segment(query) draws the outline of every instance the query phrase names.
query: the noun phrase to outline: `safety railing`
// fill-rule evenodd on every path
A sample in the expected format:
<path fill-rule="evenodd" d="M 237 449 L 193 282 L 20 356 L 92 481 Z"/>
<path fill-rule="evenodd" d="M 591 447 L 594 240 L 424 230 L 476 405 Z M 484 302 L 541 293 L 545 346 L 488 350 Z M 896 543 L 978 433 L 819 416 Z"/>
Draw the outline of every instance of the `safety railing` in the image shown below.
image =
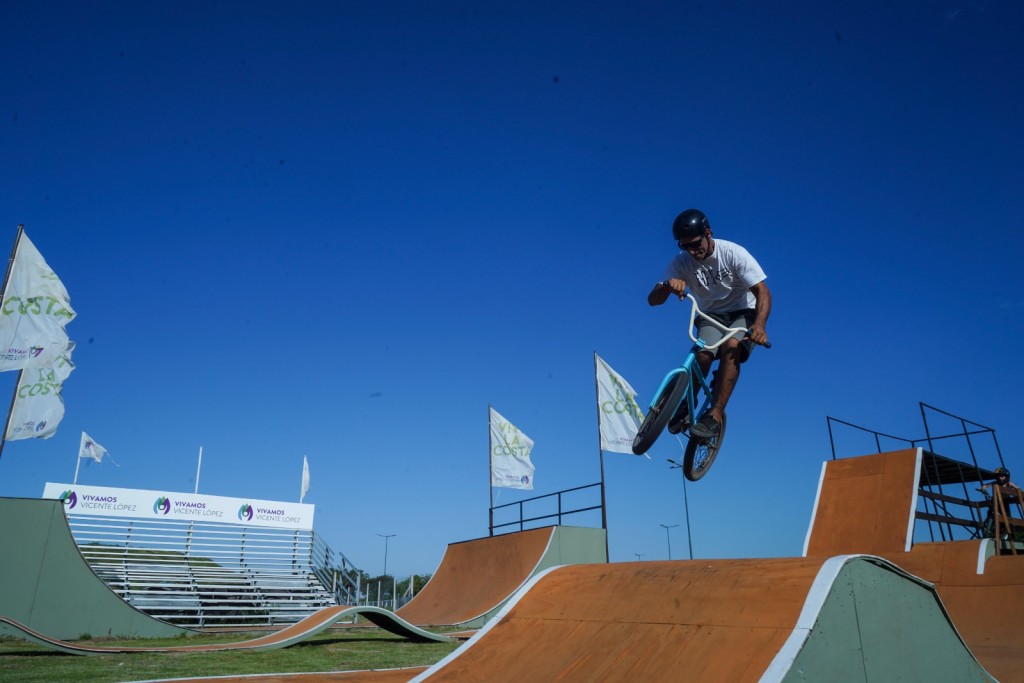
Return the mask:
<path fill-rule="evenodd" d="M 603 509 L 600 500 L 602 484 L 598 483 L 571 488 L 549 494 L 532 497 L 490 508 L 489 535 L 493 536 L 496 530 L 515 526 L 520 532 L 533 523 L 540 522 L 555 523 L 561 526 L 566 517 Z M 571 494 L 583 491 L 597 490 L 598 504 L 567 508 L 566 499 Z M 504 510 L 514 511 L 512 521 L 495 524 L 495 513 Z M 527 512 L 528 506 L 531 510 L 546 504 L 555 506 L 553 511 L 540 513 Z M 544 526 L 544 524 L 538 524 L 534 526 Z M 567 505 L 576 505 L 574 502 Z"/>

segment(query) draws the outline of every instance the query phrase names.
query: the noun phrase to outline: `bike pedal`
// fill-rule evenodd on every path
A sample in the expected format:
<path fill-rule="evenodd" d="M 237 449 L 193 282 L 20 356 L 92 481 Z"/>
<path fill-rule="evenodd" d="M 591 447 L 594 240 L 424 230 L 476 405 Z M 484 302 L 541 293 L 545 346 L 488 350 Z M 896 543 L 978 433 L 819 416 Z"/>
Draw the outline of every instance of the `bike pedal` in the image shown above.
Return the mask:
<path fill-rule="evenodd" d="M 685 417 L 671 422 L 667 427 L 667 431 L 672 434 L 678 434 L 690 427 L 688 416 Z"/>

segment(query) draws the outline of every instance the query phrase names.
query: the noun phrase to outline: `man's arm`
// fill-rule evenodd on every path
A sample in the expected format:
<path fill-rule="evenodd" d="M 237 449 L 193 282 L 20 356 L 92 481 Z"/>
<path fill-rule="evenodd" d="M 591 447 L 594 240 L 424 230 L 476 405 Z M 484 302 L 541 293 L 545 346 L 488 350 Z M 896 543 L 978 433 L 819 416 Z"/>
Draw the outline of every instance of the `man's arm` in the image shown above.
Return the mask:
<path fill-rule="evenodd" d="M 755 319 L 750 328 L 750 338 L 755 344 L 764 345 L 768 340 L 766 332 L 766 325 L 771 311 L 772 303 L 772 296 L 768 287 L 763 280 L 750 288 L 756 300 L 755 307 Z"/>
<path fill-rule="evenodd" d="M 655 306 L 664 304 L 667 300 L 670 294 L 676 294 L 680 299 L 684 296 L 686 288 L 686 284 L 684 280 L 677 278 L 672 278 L 664 282 L 657 283 L 648 295 L 648 302 L 650 306 Z"/>

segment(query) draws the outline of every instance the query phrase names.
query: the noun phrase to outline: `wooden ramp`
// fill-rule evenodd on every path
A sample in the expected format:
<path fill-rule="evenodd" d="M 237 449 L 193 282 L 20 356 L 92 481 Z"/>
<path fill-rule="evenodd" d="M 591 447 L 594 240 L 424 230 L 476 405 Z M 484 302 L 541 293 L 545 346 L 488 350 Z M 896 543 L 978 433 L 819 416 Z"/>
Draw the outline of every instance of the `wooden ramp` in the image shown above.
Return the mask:
<path fill-rule="evenodd" d="M 826 461 L 823 466 L 811 522 L 804 549 L 804 556 L 824 557 L 846 553 L 871 553 L 906 552 L 911 546 L 921 460 L 921 448 L 898 451 L 854 458 Z"/>
<path fill-rule="evenodd" d="M 129 605 L 96 575 L 81 554 L 70 531 L 61 500 L 0 498 L 0 596 L 0 632 L 69 654 L 94 654 L 143 651 L 138 648 L 104 648 L 67 642 L 87 633 L 93 636 L 170 637 L 187 634 L 192 631 L 156 619 Z M 149 648 L 145 651 L 182 651 L 220 649 L 268 649 L 285 647 L 313 636 L 343 619 L 360 614 L 372 623 L 398 635 L 415 640 L 453 641 L 450 637 L 430 633 L 384 609 L 369 606 L 357 607 L 342 606 L 325 608 L 296 623 L 257 639 L 215 646 L 180 646 L 165 648 Z"/>
<path fill-rule="evenodd" d="M 438 568 L 431 579 L 415 598 L 395 613 L 409 623 L 424 625 L 456 625 L 469 627 L 480 626 L 537 572 L 559 564 L 605 562 L 604 530 L 561 526 L 553 526 L 449 544 Z"/>
<path fill-rule="evenodd" d="M 1024 556 L 994 556 L 993 541 L 986 539 L 913 544 L 912 538 L 922 454 L 918 448 L 824 462 L 804 555 L 822 557 L 842 553 L 867 553 L 879 555 L 912 574 L 933 584 L 960 634 L 987 670 L 1004 683 L 1024 683 Z"/>
<path fill-rule="evenodd" d="M 956 633 L 932 587 L 880 558 L 855 555 L 821 559 L 810 558 L 630 563 L 560 567 L 535 577 L 476 637 L 413 681 L 693 681 L 697 682 L 919 680 L 991 681 Z"/>
<path fill-rule="evenodd" d="M 964 645 L 930 584 L 907 574 L 884 559 L 860 554 L 823 559 L 809 558 L 622 563 L 563 566 L 544 571 L 529 581 L 483 629 L 446 659 L 425 670 L 372 671 L 271 676 L 268 680 L 283 683 L 397 683 L 401 681 L 472 681 L 476 682 L 577 681 L 584 683 L 632 681 L 719 683 L 784 683 L 913 680 L 971 682 L 993 682 Z M 229 677 L 209 680 L 240 682 L 265 679 Z"/>
<path fill-rule="evenodd" d="M 887 555 L 888 559 L 907 571 L 934 584 L 958 631 L 987 670 L 1004 683 L 1024 683 L 1024 555 L 1010 555 L 994 556 L 993 540 L 988 539 L 976 540 L 916 544 L 909 553 L 895 553 Z"/>

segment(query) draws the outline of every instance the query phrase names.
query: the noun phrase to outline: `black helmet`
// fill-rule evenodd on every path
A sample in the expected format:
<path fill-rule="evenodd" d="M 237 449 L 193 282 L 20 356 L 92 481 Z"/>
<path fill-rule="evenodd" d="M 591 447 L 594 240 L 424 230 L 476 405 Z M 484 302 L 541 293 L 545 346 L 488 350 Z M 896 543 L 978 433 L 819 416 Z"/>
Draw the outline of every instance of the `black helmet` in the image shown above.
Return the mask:
<path fill-rule="evenodd" d="M 704 213 L 696 209 L 687 209 L 678 215 L 673 224 L 673 236 L 676 241 L 691 240 L 694 238 L 703 236 L 710 227 L 709 221 Z"/>
<path fill-rule="evenodd" d="M 996 477 L 1005 476 L 1009 479 L 1010 478 L 1010 474 L 1009 470 L 1004 467 L 1000 467 L 995 470 Z"/>

